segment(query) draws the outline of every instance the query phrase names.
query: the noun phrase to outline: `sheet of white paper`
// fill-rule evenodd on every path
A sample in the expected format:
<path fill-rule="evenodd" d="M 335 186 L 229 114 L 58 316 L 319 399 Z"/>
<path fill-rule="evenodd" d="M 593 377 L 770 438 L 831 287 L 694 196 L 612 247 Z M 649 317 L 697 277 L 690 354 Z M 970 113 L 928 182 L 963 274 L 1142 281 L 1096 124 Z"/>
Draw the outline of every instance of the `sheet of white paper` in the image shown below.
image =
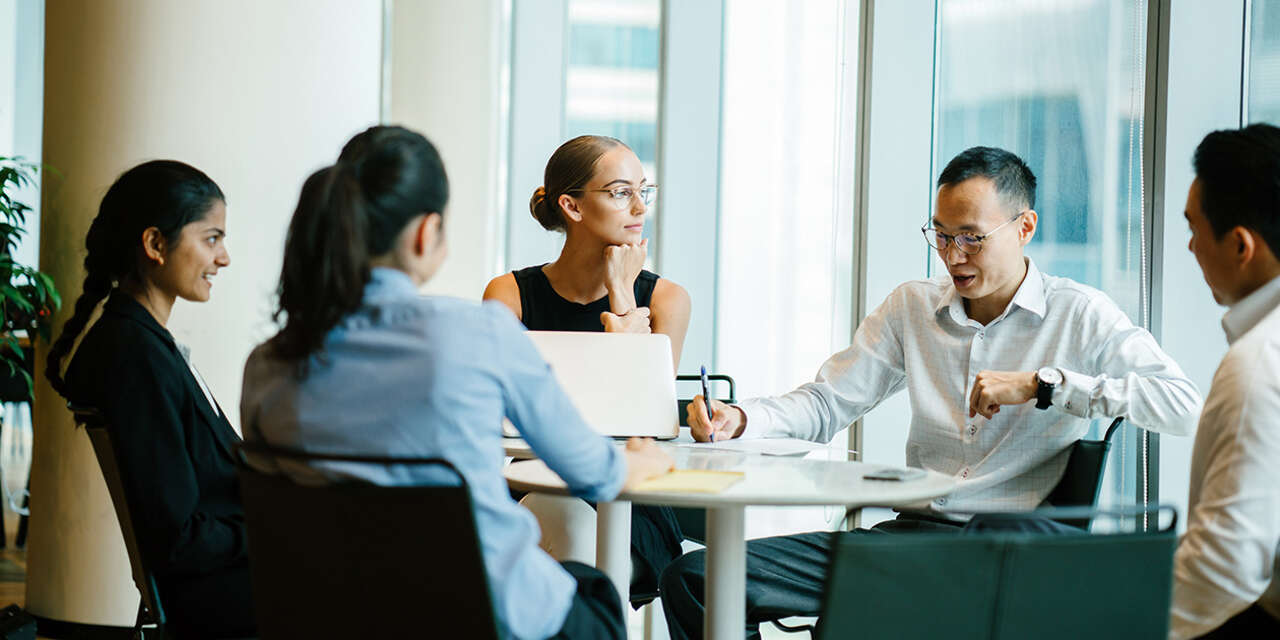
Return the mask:
<path fill-rule="evenodd" d="M 783 456 L 802 456 L 813 451 L 825 449 L 826 445 L 798 439 L 788 438 L 773 438 L 771 439 L 734 439 L 725 441 L 698 443 L 683 443 L 676 446 L 700 449 L 710 449 L 725 450 L 766 455 Z"/>

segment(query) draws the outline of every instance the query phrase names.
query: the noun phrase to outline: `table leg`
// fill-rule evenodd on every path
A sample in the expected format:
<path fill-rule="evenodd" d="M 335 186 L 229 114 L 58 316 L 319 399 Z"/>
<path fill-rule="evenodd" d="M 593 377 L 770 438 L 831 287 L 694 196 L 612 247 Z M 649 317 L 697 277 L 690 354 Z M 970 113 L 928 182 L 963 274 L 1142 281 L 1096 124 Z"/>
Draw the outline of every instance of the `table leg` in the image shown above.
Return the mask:
<path fill-rule="evenodd" d="M 744 634 L 746 621 L 745 616 L 746 548 L 744 518 L 744 507 L 731 505 L 707 508 L 706 591 L 706 612 L 704 620 L 704 637 L 710 640 L 740 639 Z"/>
<path fill-rule="evenodd" d="M 597 541 L 596 554 L 597 568 L 611 579 L 618 592 L 623 604 L 624 611 L 628 611 L 629 591 L 631 571 L 630 560 L 631 532 L 631 503 L 627 501 L 597 502 Z"/>

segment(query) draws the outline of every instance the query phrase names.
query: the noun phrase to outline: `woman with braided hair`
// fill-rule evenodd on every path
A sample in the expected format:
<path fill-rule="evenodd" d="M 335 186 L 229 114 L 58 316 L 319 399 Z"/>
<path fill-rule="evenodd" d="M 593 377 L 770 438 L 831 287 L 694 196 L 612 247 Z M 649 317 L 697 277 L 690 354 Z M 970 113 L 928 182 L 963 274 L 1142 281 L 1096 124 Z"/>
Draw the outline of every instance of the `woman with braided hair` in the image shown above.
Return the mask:
<path fill-rule="evenodd" d="M 123 173 L 108 190 L 87 234 L 84 289 L 48 356 L 46 374 L 54 389 L 69 401 L 97 409 L 106 419 L 120 465 L 125 494 L 136 517 L 134 524 L 139 549 L 156 582 L 169 625 L 180 639 L 254 635 L 243 512 L 233 465 L 232 447 L 239 438 L 190 360 L 190 353 L 165 327 L 177 298 L 198 302 L 209 300 L 214 274 L 231 263 L 224 242 L 226 223 L 225 199 L 219 187 L 201 171 L 180 162 L 159 159 L 139 165 Z M 102 314 L 91 327 L 86 326 L 101 303 Z"/>

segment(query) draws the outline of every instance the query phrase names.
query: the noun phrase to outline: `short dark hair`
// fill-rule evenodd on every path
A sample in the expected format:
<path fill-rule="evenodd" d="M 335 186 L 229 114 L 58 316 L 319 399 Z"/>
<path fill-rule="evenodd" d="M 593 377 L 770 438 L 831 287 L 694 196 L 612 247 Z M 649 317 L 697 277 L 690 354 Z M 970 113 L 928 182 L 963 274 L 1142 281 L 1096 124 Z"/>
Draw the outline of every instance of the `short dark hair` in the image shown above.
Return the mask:
<path fill-rule="evenodd" d="M 975 177 L 984 177 L 993 181 L 998 195 L 1016 206 L 1034 209 L 1035 201 L 1036 177 L 1022 159 L 1007 150 L 993 147 L 977 146 L 965 150 L 956 156 L 948 163 L 939 176 L 936 186 L 955 185 Z"/>
<path fill-rule="evenodd" d="M 1258 123 L 1240 129 L 1218 130 L 1207 135 L 1195 151 L 1193 164 L 1200 186 L 1201 208 L 1217 239 L 1239 225 L 1259 233 L 1276 257 L 1280 257 L 1280 127 Z"/>

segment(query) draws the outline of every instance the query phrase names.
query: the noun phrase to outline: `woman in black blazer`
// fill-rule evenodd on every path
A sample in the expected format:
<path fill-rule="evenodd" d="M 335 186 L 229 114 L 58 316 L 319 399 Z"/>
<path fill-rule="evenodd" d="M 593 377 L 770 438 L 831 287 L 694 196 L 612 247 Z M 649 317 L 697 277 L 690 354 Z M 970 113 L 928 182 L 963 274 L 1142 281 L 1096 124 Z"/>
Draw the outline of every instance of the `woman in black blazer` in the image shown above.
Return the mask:
<path fill-rule="evenodd" d="M 223 240 L 226 215 L 223 193 L 213 181 L 193 167 L 175 161 L 152 161 L 128 170 L 110 187 L 87 234 L 86 282 L 73 314 L 50 351 L 46 372 L 54 388 L 70 401 L 98 409 L 107 421 L 119 461 L 141 553 L 156 579 L 162 605 L 171 626 L 179 637 L 219 637 L 252 635 L 254 629 L 243 516 L 231 450 L 239 437 L 189 360 L 189 352 L 165 327 L 176 298 L 200 302 L 209 300 L 213 276 L 230 262 Z M 101 300 L 107 299 L 101 315 L 72 354 L 72 347 Z M 69 354 L 72 358 L 64 374 L 62 364 Z"/>

